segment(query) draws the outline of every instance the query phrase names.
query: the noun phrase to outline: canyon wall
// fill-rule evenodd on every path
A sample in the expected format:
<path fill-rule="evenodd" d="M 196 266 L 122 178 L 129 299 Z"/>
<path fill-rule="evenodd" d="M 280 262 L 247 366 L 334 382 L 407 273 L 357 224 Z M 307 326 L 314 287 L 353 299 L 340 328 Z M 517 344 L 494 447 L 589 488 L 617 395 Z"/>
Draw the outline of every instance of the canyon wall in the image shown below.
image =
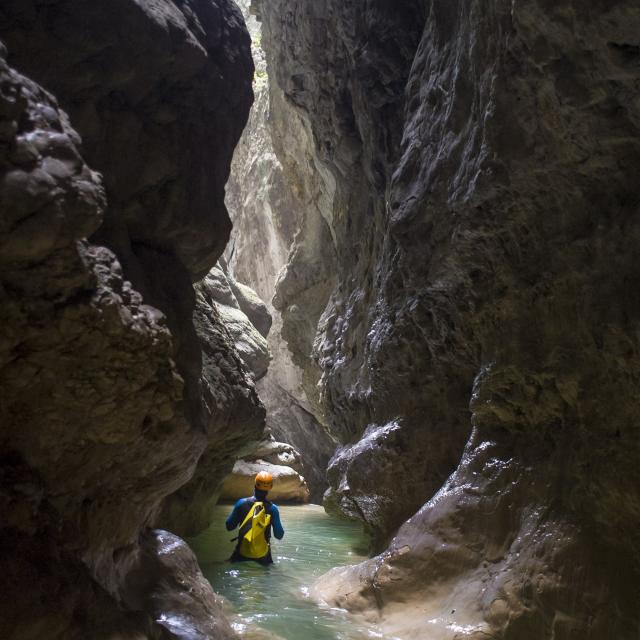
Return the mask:
<path fill-rule="evenodd" d="M 200 458 L 195 472 L 189 481 L 165 499 L 159 524 L 182 536 L 193 536 L 207 528 L 211 521 L 212 510 L 219 500 L 226 476 L 231 473 L 236 458 L 258 445 L 263 435 L 264 413 L 256 411 L 255 381 L 265 377 L 270 361 L 270 354 L 264 334 L 268 333 L 271 321 L 267 308 L 249 288 L 236 282 L 227 272 L 223 258 L 196 286 L 196 303 L 194 325 L 202 345 L 203 379 L 211 383 L 204 386 L 203 399 L 215 420 L 209 420 L 208 446 Z"/>
<path fill-rule="evenodd" d="M 2 638 L 232 638 L 217 601 L 186 546 L 168 532 L 152 531 L 164 509 L 163 523 L 178 527 L 186 513 L 175 500 L 168 511 L 165 500 L 193 477 L 198 460 L 219 482 L 231 468 L 238 447 L 262 434 L 265 415 L 251 375 L 235 349 L 233 336 L 192 282 L 205 276 L 224 250 L 231 226 L 223 200 L 232 155 L 252 103 L 250 42 L 241 14 L 231 0 L 77 1 L 5 0 L 0 7 L 1 82 L 0 89 L 0 214 L 1 378 L 0 427 L 2 521 L 0 527 L 3 610 L 0 625 Z M 197 494 L 197 485 L 186 500 L 189 510 L 210 496 Z"/>
<path fill-rule="evenodd" d="M 273 301 L 280 272 L 286 267 L 289 252 L 296 239 L 306 233 L 308 210 L 315 211 L 314 192 L 305 185 L 306 181 L 316 181 L 316 171 L 307 164 L 304 143 L 306 132 L 302 127 L 299 116 L 282 98 L 277 108 L 271 105 L 270 95 L 275 89 L 269 82 L 264 51 L 261 45 L 261 28 L 255 17 L 251 15 L 250 0 L 239 0 L 239 4 L 245 16 L 252 39 L 252 51 L 256 69 L 254 77 L 255 102 L 246 128 L 235 152 L 227 188 L 226 201 L 234 227 L 225 254 L 230 271 L 240 281 L 250 285 L 267 304 L 274 323 L 267 338 L 272 358 L 267 375 L 257 383 L 259 395 L 265 405 L 268 432 L 277 440 L 291 444 L 301 453 L 302 473 L 311 491 L 313 502 L 320 502 L 327 486 L 326 475 L 327 464 L 336 447 L 336 441 L 327 434 L 321 410 L 315 410 L 311 402 L 317 395 L 315 382 L 303 373 L 307 366 L 307 358 L 302 359 L 303 369 L 296 364 L 282 335 L 283 328 L 281 310 L 274 307 Z M 329 289 L 326 283 L 333 277 L 324 272 L 317 281 L 301 285 Z M 305 327 L 302 339 L 307 341 L 308 352 L 315 335 L 315 326 Z M 287 130 L 287 139 L 281 139 L 279 133 Z M 319 313 L 322 307 L 313 307 Z M 277 121 L 279 126 L 269 126 Z"/>
<path fill-rule="evenodd" d="M 283 316 L 283 336 L 318 393 L 314 401 L 344 445 L 330 463 L 327 506 L 364 521 L 380 554 L 354 569 L 338 570 L 321 580 L 316 596 L 365 617 L 384 632 L 400 638 L 627 639 L 638 637 L 640 439 L 637 433 L 639 367 L 640 272 L 637 170 L 640 165 L 640 8 L 631 0 L 609 3 L 426 0 L 349 2 L 334 0 L 253 0 L 254 10 L 261 16 L 274 105 L 284 97 L 299 119 L 271 120 L 275 140 L 285 140 L 301 121 L 309 136 L 297 136 L 316 175 L 302 184 L 318 206 L 308 210 L 274 299 Z M 297 185 L 298 168 L 287 164 L 287 147 L 275 145 L 285 171 Z"/>

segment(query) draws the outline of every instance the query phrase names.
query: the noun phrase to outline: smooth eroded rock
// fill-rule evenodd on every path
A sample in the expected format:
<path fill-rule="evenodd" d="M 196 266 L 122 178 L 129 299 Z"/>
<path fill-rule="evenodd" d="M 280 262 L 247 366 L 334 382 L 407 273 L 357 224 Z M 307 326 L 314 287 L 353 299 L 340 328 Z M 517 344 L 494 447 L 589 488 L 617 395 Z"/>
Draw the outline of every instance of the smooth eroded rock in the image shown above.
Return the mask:
<path fill-rule="evenodd" d="M 316 177 L 307 164 L 308 132 L 303 126 L 297 113 L 283 101 L 275 102 L 266 67 L 265 53 L 261 46 L 261 26 L 252 15 L 249 0 L 240 0 L 239 4 L 245 16 L 252 39 L 252 52 L 256 66 L 254 81 L 255 102 L 246 128 L 235 153 L 225 201 L 234 224 L 230 242 L 225 252 L 230 272 L 238 281 L 250 285 L 267 304 L 273 323 L 268 335 L 268 343 L 272 357 L 267 374 L 257 383 L 259 394 L 267 410 L 267 426 L 274 439 L 290 443 L 300 452 L 304 469 L 303 473 L 315 502 L 320 502 L 327 485 L 326 466 L 337 445 L 327 431 L 323 415 L 317 408 L 315 383 L 316 379 L 292 362 L 292 354 L 282 336 L 282 314 L 272 304 L 280 272 L 287 263 L 289 253 L 297 251 L 296 246 L 308 235 L 310 249 L 322 251 L 330 248 L 317 243 L 314 234 L 297 234 L 307 224 L 303 221 L 317 213 L 316 189 L 306 188 L 306 181 L 315 181 Z M 311 326 L 299 338 L 307 341 L 309 351 L 315 329 Z M 315 301 L 313 305 L 301 307 L 304 313 L 313 314 L 318 305 Z M 241 296 L 237 296 L 241 307 L 259 328 L 251 313 L 242 306 Z M 327 274 L 319 274 L 317 280 L 326 279 Z M 285 164 L 279 159 L 286 156 Z"/>
<path fill-rule="evenodd" d="M 239 11 L 230 0 L 142 1 L 121 0 L 105 5 L 84 1 L 43 3 L 7 1 L 0 8 L 0 35 L 7 43 L 11 64 L 40 83 L 41 87 L 7 67 L 4 47 L 0 47 L 0 296 L 2 305 L 0 436 L 2 522 L 0 528 L 3 601 L 14 603 L 0 618 L 0 636 L 9 640 L 135 637 L 159 638 L 163 632 L 143 606 L 123 604 L 125 582 L 140 556 L 140 536 L 168 507 L 164 500 L 192 479 L 199 460 L 220 480 L 230 468 L 236 450 L 246 438 L 259 438 L 265 417 L 249 376 L 219 318 L 208 319 L 209 334 L 199 337 L 193 318 L 196 300 L 191 282 L 209 269 L 223 251 L 230 225 L 222 197 L 234 146 L 245 123 L 252 97 L 249 41 Z M 185 502 L 195 512 L 212 494 L 202 482 Z M 170 513 L 186 524 L 185 512 L 174 503 Z M 73 129 L 57 100 L 70 112 Z"/>
<path fill-rule="evenodd" d="M 640 10 L 632 1 L 577 6 L 569 0 L 549 4 L 541 0 L 473 2 L 440 1 L 346 3 L 335 0 L 253 0 L 263 20 L 269 74 L 275 79 L 274 100 L 284 96 L 311 132 L 306 154 L 314 171 L 321 217 L 308 217 L 300 243 L 280 281 L 276 306 L 283 311 L 284 335 L 298 362 L 318 384 L 317 402 L 343 447 L 332 461 L 330 501 L 368 523 L 381 547 L 395 535 L 387 551 L 356 568 L 337 571 L 323 580 L 321 592 L 329 604 L 358 612 L 394 638 L 500 637 L 509 640 L 631 637 L 637 632 L 638 526 L 640 452 L 636 435 L 639 298 L 637 168 L 640 162 L 638 37 Z M 310 275 L 330 271 L 336 278 L 310 305 Z M 275 117 L 272 126 L 287 136 Z"/>
<path fill-rule="evenodd" d="M 235 464 L 231 475 L 226 478 L 220 496 L 220 500 L 237 500 L 241 498 L 253 495 L 255 476 L 262 471 L 266 471 L 272 474 L 274 483 L 272 489 L 268 495 L 268 499 L 276 502 L 280 501 L 289 502 L 300 502 L 305 503 L 309 501 L 309 491 L 303 477 L 294 469 L 290 467 L 271 463 L 260 460 L 249 462 L 240 459 Z"/>
<path fill-rule="evenodd" d="M 234 346 L 243 362 L 257 381 L 267 373 L 271 357 L 265 337 L 249 316 L 243 309 L 243 305 L 264 330 L 271 318 L 264 304 L 250 288 L 239 284 L 219 266 L 216 266 L 197 287 L 198 305 L 203 315 L 218 316 L 231 336 Z"/>

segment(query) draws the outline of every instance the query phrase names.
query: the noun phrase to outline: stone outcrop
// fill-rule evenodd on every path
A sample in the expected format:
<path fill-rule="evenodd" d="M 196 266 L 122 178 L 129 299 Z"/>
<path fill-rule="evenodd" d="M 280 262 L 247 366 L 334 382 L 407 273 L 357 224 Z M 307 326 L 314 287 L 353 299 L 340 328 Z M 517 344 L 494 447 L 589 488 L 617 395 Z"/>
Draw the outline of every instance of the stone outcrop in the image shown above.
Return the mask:
<path fill-rule="evenodd" d="M 216 265 L 202 281 L 196 284 L 196 309 L 194 315 L 194 325 L 202 346 L 203 378 L 210 382 L 203 390 L 207 411 L 217 419 L 210 423 L 208 444 L 190 481 L 164 501 L 160 523 L 183 536 L 193 536 L 207 527 L 210 522 L 213 508 L 219 499 L 224 479 L 232 471 L 234 459 L 244 451 L 255 446 L 262 435 L 264 415 L 263 410 L 256 411 L 256 398 L 255 381 L 265 375 L 270 357 L 267 342 L 240 307 L 247 308 L 257 322 L 266 327 L 270 318 L 265 306 L 250 288 L 238 284 L 222 267 L 225 261 L 221 260 L 221 265 Z"/>
<path fill-rule="evenodd" d="M 146 1 L 116 0 L 112 3 L 95 3 L 90 0 L 60 0 L 43 10 L 36 0 L 5 0 L 0 13 L 0 32 L 10 51 L 11 62 L 59 97 L 82 136 L 87 160 L 102 172 L 110 199 L 103 234 L 121 249 L 128 243 L 162 248 L 175 256 L 191 273 L 203 278 L 224 249 L 231 225 L 222 202 L 232 154 L 245 123 L 252 94 L 249 77 L 253 70 L 248 38 L 239 9 L 228 0 Z"/>
<path fill-rule="evenodd" d="M 303 475 L 305 466 L 301 453 L 289 444 L 269 439 L 246 448 L 248 449 L 236 463 L 231 474 L 226 478 L 220 496 L 222 500 L 236 500 L 253 494 L 255 477 L 260 471 L 266 471 L 272 474 L 274 481 L 273 489 L 269 493 L 269 500 L 302 503 L 310 502 L 310 491 L 307 483 Z"/>
<path fill-rule="evenodd" d="M 8 45 L 10 62 L 23 76 L 8 68 L 2 48 L 0 99 L 0 284 L 2 331 L 0 343 L 1 541 L 2 598 L 13 605 L 0 616 L 0 636 L 9 640 L 33 638 L 227 638 L 230 632 L 222 620 L 207 622 L 201 629 L 173 630 L 162 624 L 162 617 L 179 615 L 168 594 L 153 596 L 179 582 L 196 566 L 185 549 L 177 562 L 149 572 L 146 585 L 132 597 L 131 581 L 154 556 L 163 564 L 161 546 L 143 543 L 144 533 L 160 519 L 179 523 L 190 514 L 166 498 L 194 477 L 198 461 L 220 480 L 230 469 L 241 442 L 260 439 L 265 417 L 249 374 L 219 316 L 204 313 L 191 284 L 207 273 L 221 254 L 231 226 L 222 200 L 233 148 L 246 121 L 251 100 L 249 40 L 239 11 L 230 0 L 141 1 L 121 0 L 110 3 L 63 0 L 53 3 L 8 0 L 0 5 L 0 36 Z M 174 594 L 192 620 L 200 613 L 217 615 L 212 592 L 194 575 L 193 589 Z M 189 509 L 208 499 L 193 483 Z"/>
<path fill-rule="evenodd" d="M 237 281 L 232 277 L 227 274 L 233 292 L 238 302 L 240 308 L 245 314 L 253 325 L 264 338 L 268 336 L 272 323 L 272 318 L 265 303 L 259 298 L 255 291 L 248 286 Z"/>
<path fill-rule="evenodd" d="M 313 202 L 314 193 L 304 187 L 304 180 L 316 181 L 313 169 L 298 163 L 306 162 L 305 149 L 300 143 L 308 140 L 308 131 L 301 126 L 299 116 L 283 102 L 278 107 L 272 104 L 259 23 L 249 13 L 250 0 L 239 1 L 253 39 L 252 51 L 256 69 L 254 79 L 255 103 L 248 123 L 235 153 L 227 189 L 226 201 L 234 226 L 229 245 L 225 253 L 230 272 L 242 283 L 250 284 L 267 304 L 274 323 L 268 338 L 272 358 L 268 373 L 257 384 L 259 394 L 266 407 L 268 429 L 275 439 L 290 443 L 301 453 L 305 476 L 315 502 L 320 502 L 327 485 L 325 469 L 337 443 L 327 434 L 322 414 L 314 400 L 316 395 L 317 368 L 309 374 L 292 362 L 291 353 L 282 337 L 282 313 L 272 305 L 279 274 L 286 264 L 290 248 L 301 244 L 302 228 L 306 228 L 307 208 L 317 208 Z M 324 280 L 332 278 L 324 272 L 311 283 L 312 293 L 318 289 L 329 292 Z M 278 157 L 285 157 L 287 153 L 294 154 L 288 162 L 299 170 L 295 183 L 292 179 L 293 171 L 284 168 Z M 305 327 L 304 337 L 310 350 L 316 327 Z M 273 140 L 272 131 L 279 137 L 281 131 L 286 132 L 286 140 Z M 308 251 L 316 250 L 315 239 L 310 236 Z M 321 293 L 320 312 L 326 301 L 326 294 Z M 242 307 L 259 329 L 261 325 Z M 270 127 L 269 122 L 279 122 L 279 127 Z M 284 279 L 288 281 L 294 276 L 290 273 Z M 307 359 L 300 361 L 307 368 Z M 274 145 L 280 149 L 277 156 Z"/>
<path fill-rule="evenodd" d="M 273 486 L 268 495 L 269 500 L 276 502 L 284 502 L 305 503 L 309 501 L 310 494 L 305 480 L 293 466 L 286 460 L 287 464 L 279 464 L 258 458 L 251 461 L 245 459 L 237 461 L 231 474 L 226 478 L 219 499 L 226 501 L 235 501 L 241 498 L 253 495 L 254 491 L 254 479 L 259 472 L 265 471 L 271 473 L 273 477 Z M 289 447 L 288 456 L 300 458 L 297 452 L 293 453 Z M 285 443 L 274 443 L 280 445 Z"/>
<path fill-rule="evenodd" d="M 235 279 L 223 270 L 222 266 L 216 265 L 196 288 L 198 310 L 206 317 L 218 316 L 230 334 L 236 350 L 245 366 L 253 375 L 255 380 L 262 378 L 268 370 L 270 355 L 266 339 L 271 323 L 271 317 L 266 307 L 252 289 L 235 281 Z M 199 332 L 201 337 L 206 334 L 206 329 L 202 324 Z"/>
<path fill-rule="evenodd" d="M 304 368 L 305 385 L 315 412 L 325 416 L 330 431 L 348 448 L 366 431 L 379 430 L 368 451 L 360 444 L 356 456 L 342 450 L 331 464 L 328 506 L 342 505 L 342 512 L 363 519 L 376 550 L 383 548 L 393 531 L 433 494 L 456 465 L 469 432 L 467 407 L 470 384 L 464 377 L 464 357 L 452 362 L 442 373 L 448 384 L 428 371 L 430 344 L 420 338 L 419 321 L 396 310 L 417 305 L 418 275 L 409 301 L 404 274 L 387 283 L 386 271 L 395 271 L 387 228 L 388 211 L 387 182 L 393 174 L 402 132 L 404 89 L 425 20 L 418 4 L 407 4 L 400 13 L 382 4 L 370 26 L 358 10 L 352 16 L 347 8 L 334 12 L 326 2 L 309 16 L 302 6 L 274 3 L 262 8 L 264 43 L 275 85 L 272 89 L 273 138 L 286 175 L 305 204 L 305 216 L 278 284 L 274 304 L 282 312 L 284 337 L 296 363 Z M 382 41 L 379 50 L 369 44 L 365 53 L 360 42 L 369 39 Z M 359 464 L 337 464 L 348 457 Z M 448 437 L 432 439 L 434 431 Z M 354 27 L 345 32 L 344 19 Z M 396 464 L 383 460 L 392 455 Z M 434 391 L 425 391 L 429 380 Z"/>
<path fill-rule="evenodd" d="M 259 394 L 266 410 L 267 433 L 277 441 L 290 443 L 300 454 L 302 465 L 301 475 L 303 475 L 310 492 L 311 502 L 321 504 L 327 485 L 326 467 L 336 447 L 336 442 L 328 433 L 323 425 L 317 418 L 306 399 L 306 394 L 300 390 L 298 375 L 300 371 L 292 370 L 296 373 L 295 388 L 287 389 L 280 383 L 284 378 L 278 379 L 278 373 L 268 374 L 258 384 Z M 276 353 L 271 367 L 276 366 L 283 362 Z M 277 343 L 281 349 L 287 349 L 281 340 L 274 339 L 271 344 Z M 288 354 L 284 360 L 290 362 Z"/>
<path fill-rule="evenodd" d="M 191 321 L 195 298 L 187 283 L 204 277 L 222 253 L 232 227 L 224 205 L 224 189 L 234 148 L 245 124 L 252 97 L 250 43 L 240 12 L 231 0 L 146 1 L 116 0 L 114 5 L 83 0 L 60 0 L 41 11 L 37 0 L 7 0 L 0 9 L 0 34 L 9 48 L 12 64 L 52 92 L 66 109 L 83 139 L 84 156 L 93 168 L 102 172 L 109 202 L 104 221 L 94 239 L 115 251 L 129 280 L 148 303 L 164 312 L 174 338 L 176 363 L 185 383 L 185 409 L 191 422 L 205 429 L 207 418 L 200 395 L 199 343 Z"/>
<path fill-rule="evenodd" d="M 248 460 L 262 460 L 271 464 L 277 465 L 281 465 L 290 467 L 301 474 L 303 469 L 303 464 L 300 453 L 296 450 L 291 445 L 273 440 L 265 440 L 259 444 L 257 448 L 253 450 L 252 454 L 244 457 Z"/>
<path fill-rule="evenodd" d="M 215 594 L 201 572 L 194 554 L 184 541 L 167 531 L 154 530 L 147 533 L 142 541 L 142 550 L 140 564 L 127 578 L 125 597 L 133 608 L 138 607 L 151 612 L 158 627 L 163 630 L 162 638 L 168 637 L 180 640 L 207 640 L 211 639 L 232 640 L 239 638 L 226 619 L 226 604 L 221 597 Z"/>
<path fill-rule="evenodd" d="M 428 1 L 351 3 L 335 0 L 253 0 L 264 22 L 263 39 L 277 102 L 283 95 L 309 130 L 307 194 L 319 190 L 279 286 L 276 305 L 283 312 L 283 334 L 310 382 L 319 375 L 318 405 L 344 446 L 331 463 L 329 503 L 366 522 L 378 550 L 395 536 L 387 551 L 358 567 L 325 577 L 317 592 L 326 602 L 364 615 L 396 638 L 617 639 L 637 636 L 638 527 L 640 471 L 635 422 L 637 388 L 640 381 L 636 247 L 640 236 L 636 175 L 640 160 L 639 54 L 640 10 L 635 2 L 591 3 L 493 0 L 489 2 Z M 328 293 L 323 286 L 313 292 L 315 274 L 334 276 Z M 280 158 L 294 185 L 299 173 Z"/>

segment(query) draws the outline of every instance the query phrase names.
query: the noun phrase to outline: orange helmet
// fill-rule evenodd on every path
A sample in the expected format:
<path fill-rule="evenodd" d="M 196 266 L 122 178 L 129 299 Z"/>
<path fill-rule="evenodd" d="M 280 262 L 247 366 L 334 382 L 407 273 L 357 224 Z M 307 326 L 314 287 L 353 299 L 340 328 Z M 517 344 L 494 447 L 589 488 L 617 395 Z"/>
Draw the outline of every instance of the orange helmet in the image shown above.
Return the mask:
<path fill-rule="evenodd" d="M 256 475 L 255 480 L 255 488 L 264 491 L 268 491 L 272 489 L 273 483 L 273 479 L 272 474 L 268 472 L 262 471 Z"/>

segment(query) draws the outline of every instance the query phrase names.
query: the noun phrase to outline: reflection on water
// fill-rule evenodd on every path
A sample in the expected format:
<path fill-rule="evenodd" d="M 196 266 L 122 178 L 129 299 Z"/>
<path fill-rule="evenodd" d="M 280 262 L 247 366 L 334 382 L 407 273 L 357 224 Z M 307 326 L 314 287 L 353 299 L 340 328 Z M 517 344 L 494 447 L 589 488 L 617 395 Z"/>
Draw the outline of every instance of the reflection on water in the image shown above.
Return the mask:
<path fill-rule="evenodd" d="M 213 525 L 208 530 L 190 542 L 200 562 L 203 572 L 216 591 L 228 599 L 238 615 L 238 631 L 247 633 L 256 625 L 286 640 L 363 640 L 382 636 L 371 630 L 355 628 L 342 612 L 323 610 L 308 598 L 308 588 L 319 576 L 336 566 L 356 563 L 363 559 L 362 550 L 364 542 L 359 526 L 330 518 L 321 507 L 313 505 L 279 507 L 285 534 L 283 541 L 274 540 L 272 548 L 275 564 L 267 568 L 252 562 L 232 564 L 227 562 L 235 544 L 229 540 L 236 535 L 225 530 L 224 521 L 232 507 L 216 507 Z"/>

